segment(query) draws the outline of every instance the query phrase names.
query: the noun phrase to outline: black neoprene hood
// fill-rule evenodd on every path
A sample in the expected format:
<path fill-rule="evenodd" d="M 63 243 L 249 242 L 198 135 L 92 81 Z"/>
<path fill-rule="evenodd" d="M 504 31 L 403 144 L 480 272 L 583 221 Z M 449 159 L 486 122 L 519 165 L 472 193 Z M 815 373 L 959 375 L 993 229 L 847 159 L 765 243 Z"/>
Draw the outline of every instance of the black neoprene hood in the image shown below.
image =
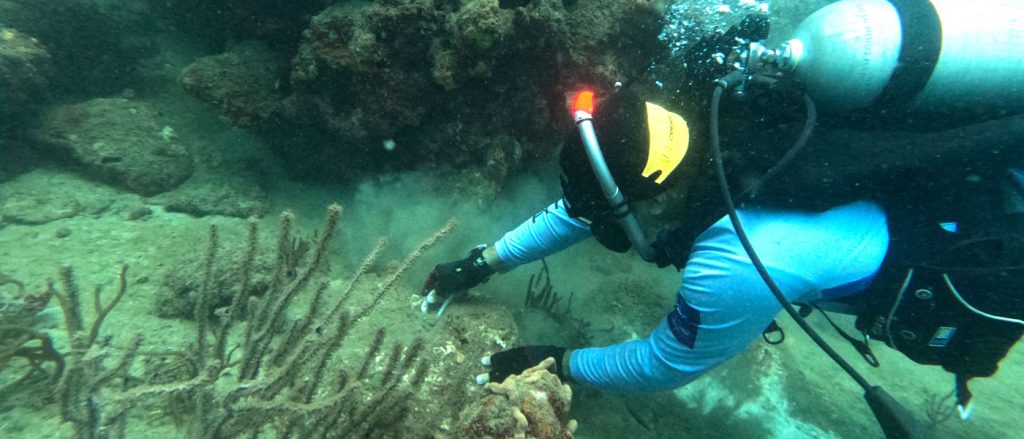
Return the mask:
<path fill-rule="evenodd" d="M 594 113 L 594 126 L 602 153 L 617 184 L 629 201 L 642 200 L 658 195 L 670 184 L 654 184 L 657 173 L 645 179 L 641 174 L 646 164 L 648 153 L 648 134 L 646 102 L 635 92 L 624 90 L 612 95 L 605 100 L 597 103 Z M 560 159 L 563 189 L 570 208 L 570 214 L 590 219 L 608 210 L 608 206 L 587 156 L 578 130 L 574 129 L 561 150 Z"/>

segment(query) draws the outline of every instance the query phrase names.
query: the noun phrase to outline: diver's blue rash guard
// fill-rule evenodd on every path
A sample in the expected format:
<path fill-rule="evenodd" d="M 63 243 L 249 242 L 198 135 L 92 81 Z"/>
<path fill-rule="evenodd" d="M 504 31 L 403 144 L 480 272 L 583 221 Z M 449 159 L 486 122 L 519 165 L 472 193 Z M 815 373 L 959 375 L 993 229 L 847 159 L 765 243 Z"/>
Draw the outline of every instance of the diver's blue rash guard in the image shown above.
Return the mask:
<path fill-rule="evenodd" d="M 606 389 L 641 391 L 669 390 L 687 384 L 712 368 L 742 352 L 757 338 L 781 308 L 751 264 L 728 219 L 724 217 L 699 236 L 682 275 L 682 283 L 674 308 L 649 337 L 606 347 L 574 350 L 570 358 L 570 373 L 574 381 Z M 789 300 L 807 301 L 840 297 L 863 290 L 879 269 L 888 247 L 888 231 L 884 212 L 874 203 L 856 202 L 818 213 L 758 209 L 740 210 L 741 221 L 756 251 Z M 533 221 L 529 221 L 502 239 L 524 243 L 521 230 Z M 554 252 L 549 249 L 524 249 L 519 253 L 525 255 L 545 255 Z M 538 240 L 530 243 L 558 242 L 558 250 L 567 246 L 569 240 Z M 573 229 L 569 225 L 548 223 L 549 230 Z M 580 232 L 573 241 L 583 239 Z M 552 215 L 549 220 L 564 218 Z"/>
<path fill-rule="evenodd" d="M 535 261 L 564 249 L 591 236 L 589 225 L 581 220 L 570 217 L 567 211 L 563 199 L 555 202 L 523 223 L 515 229 L 507 233 L 495 243 L 495 249 L 506 271 L 526 263 Z"/>

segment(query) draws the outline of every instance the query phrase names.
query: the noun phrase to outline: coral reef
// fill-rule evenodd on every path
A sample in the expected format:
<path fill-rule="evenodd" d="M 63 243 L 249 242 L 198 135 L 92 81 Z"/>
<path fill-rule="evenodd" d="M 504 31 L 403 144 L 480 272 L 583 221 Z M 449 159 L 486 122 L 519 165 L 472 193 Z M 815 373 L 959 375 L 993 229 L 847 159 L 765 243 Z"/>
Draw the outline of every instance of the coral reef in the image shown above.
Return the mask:
<path fill-rule="evenodd" d="M 63 312 L 70 350 L 66 356 L 67 367 L 60 379 L 54 392 L 59 400 L 62 419 L 74 425 L 76 436 L 81 438 L 124 437 L 125 413 L 129 405 L 122 402 L 113 410 L 118 413 L 104 420 L 100 412 L 106 409 L 100 407 L 100 390 L 109 386 L 123 388 L 127 386 L 130 368 L 142 341 L 141 334 L 135 336 L 113 367 L 108 365 L 105 360 L 110 354 L 109 339 L 99 340 L 100 330 L 105 319 L 123 297 L 127 289 L 126 275 L 128 267 L 122 264 L 118 277 L 118 289 L 113 298 L 105 304 L 101 302 L 101 286 L 96 286 L 93 293 L 94 318 L 87 328 L 83 314 L 79 287 L 75 281 L 72 268 L 68 266 L 61 268 L 59 277 L 61 289 L 56 289 L 52 280 L 48 281 L 48 291 L 58 299 Z"/>
<path fill-rule="evenodd" d="M 399 419 L 405 414 L 410 389 L 418 388 L 426 374 L 426 363 L 418 361 L 423 349 L 422 340 L 406 348 L 397 343 L 393 345 L 376 387 L 366 386 L 373 373 L 370 367 L 383 345 L 384 331 L 379 329 L 358 372 L 327 375 L 332 357 L 354 325 L 373 309 L 424 250 L 452 230 L 451 224 L 423 243 L 380 286 L 370 304 L 357 311 L 349 311 L 346 303 L 359 279 L 373 264 L 386 242 L 381 241 L 333 304 L 324 302 L 330 283 L 316 280 L 324 266 L 328 246 L 334 235 L 342 210 L 336 205 L 329 209 L 324 231 L 318 238 L 307 265 L 299 268 L 293 279 L 289 278 L 293 249 L 292 230 L 294 218 L 287 213 L 283 216 L 278 239 L 278 260 L 270 292 L 260 299 L 250 297 L 246 287 L 255 257 L 257 233 L 255 224 L 251 225 L 246 249 L 239 267 L 242 285 L 230 305 L 215 312 L 219 319 L 219 328 L 212 328 L 207 318 L 212 305 L 208 294 L 201 295 L 193 313 L 198 322 L 196 350 L 201 353 L 193 357 L 200 379 L 208 383 L 197 387 L 190 435 L 197 437 L 220 437 L 274 430 L 277 437 L 346 437 L 350 434 L 363 436 L 387 430 L 396 425 L 377 422 L 379 417 Z M 241 340 L 236 385 L 225 383 L 230 390 L 225 393 L 216 391 L 223 370 L 235 363 L 228 348 L 228 330 L 242 313 L 236 313 L 242 303 L 248 303 L 252 313 Z M 211 227 L 210 246 L 205 258 L 206 272 L 204 290 L 210 291 L 218 245 L 216 229 Z M 311 296 L 304 316 L 291 322 L 285 321 L 285 312 L 294 299 L 303 292 Z M 156 386 L 154 395 L 169 389 L 185 391 L 181 383 Z M 211 333 L 213 343 L 208 345 L 206 332 Z"/>
<path fill-rule="evenodd" d="M 565 94 L 582 85 L 605 87 L 638 74 L 662 47 L 657 38 L 661 18 L 658 8 L 645 1 L 604 0 L 577 4 L 555 0 L 539 0 L 504 9 L 498 0 L 443 1 L 427 0 L 380 1 L 372 2 L 339 1 L 314 14 L 298 42 L 276 37 L 271 44 L 295 53 L 283 92 L 286 96 L 271 114 L 269 125 L 257 128 L 297 175 L 309 178 L 407 168 L 458 167 L 482 183 L 469 190 L 493 196 L 523 163 L 552 154 L 567 126 L 564 110 Z M 238 68 L 265 72 L 273 62 L 263 59 Z M 271 102 L 260 99 L 257 114 L 264 115 Z M 216 93 L 201 93 L 206 99 L 225 103 Z M 211 60 L 235 59 L 230 51 Z M 228 119 L 238 119 L 234 110 L 227 109 Z M 343 174 L 334 172 L 339 166 L 350 170 Z"/>
<path fill-rule="evenodd" d="M 571 310 L 571 305 L 574 294 L 570 293 L 568 300 L 562 309 L 559 309 L 559 305 L 563 297 L 556 293 L 551 283 L 549 268 L 545 259 L 542 259 L 542 265 L 537 274 L 531 275 L 528 285 L 526 297 L 524 301 L 524 307 L 542 311 L 556 318 L 563 317 L 569 317 Z"/>
<path fill-rule="evenodd" d="M 204 295 L 210 306 L 209 315 L 202 317 L 206 319 L 214 318 L 213 310 L 221 309 L 230 306 L 233 298 L 241 293 L 239 289 L 245 287 L 244 295 L 248 297 L 263 297 L 270 287 L 275 269 L 274 255 L 267 252 L 260 252 L 252 256 L 252 267 L 248 274 L 249 278 L 243 282 L 242 273 L 237 269 L 238 261 L 230 258 L 219 258 L 214 261 L 212 266 L 204 266 L 205 261 L 198 259 L 185 260 L 168 268 L 162 277 L 161 286 L 153 297 L 153 314 L 162 318 L 175 318 L 195 320 L 196 302 Z M 294 279 L 298 272 L 297 262 L 309 251 L 311 241 L 293 237 L 293 244 L 286 249 L 294 258 L 285 258 L 287 264 L 285 271 L 288 280 Z M 224 254 L 240 254 L 248 250 L 238 243 L 228 243 L 219 244 L 223 247 L 218 251 Z M 248 315 L 247 304 L 242 302 L 235 311 L 240 319 Z M 212 274 L 208 280 L 194 274 L 212 269 Z"/>
<path fill-rule="evenodd" d="M 393 6 L 370 3 L 361 4 L 349 2 L 335 4 L 313 17 L 302 41 L 292 69 L 291 82 L 301 93 L 294 98 L 303 99 L 307 93 L 316 96 L 332 109 L 323 109 L 323 122 L 327 129 L 345 137 L 347 141 L 358 144 L 392 136 L 403 127 L 419 125 L 430 107 L 434 86 L 428 69 L 431 37 L 443 27 L 445 11 L 436 7 L 432 1 L 419 0 Z M 340 131 L 346 124 L 358 126 L 361 130 L 350 133 Z"/>
<path fill-rule="evenodd" d="M 549 371 L 554 365 L 554 359 L 549 358 L 517 375 L 511 375 L 501 383 L 488 383 L 485 388 L 486 394 L 477 402 L 463 409 L 457 429 L 458 437 L 467 438 L 526 438 L 547 439 L 572 438 L 577 426 L 576 421 L 567 418 L 571 403 L 572 393 L 569 386 L 561 383 L 558 377 Z"/>
<path fill-rule="evenodd" d="M 199 58 L 182 71 L 179 81 L 186 90 L 218 105 L 227 121 L 233 126 L 244 126 L 253 124 L 269 116 L 280 98 L 276 94 L 277 83 L 285 66 L 280 61 L 280 57 L 264 44 L 257 42 L 246 42 L 235 46 L 221 54 Z"/>
<path fill-rule="evenodd" d="M 108 182 L 143 195 L 153 195 L 176 187 L 192 174 L 193 166 L 191 155 L 188 150 L 174 141 L 172 136 L 161 135 L 166 132 L 157 121 L 158 115 L 148 104 L 120 98 L 100 98 L 73 105 L 62 105 L 45 112 L 34 136 L 42 145 L 66 160 L 92 178 Z"/>

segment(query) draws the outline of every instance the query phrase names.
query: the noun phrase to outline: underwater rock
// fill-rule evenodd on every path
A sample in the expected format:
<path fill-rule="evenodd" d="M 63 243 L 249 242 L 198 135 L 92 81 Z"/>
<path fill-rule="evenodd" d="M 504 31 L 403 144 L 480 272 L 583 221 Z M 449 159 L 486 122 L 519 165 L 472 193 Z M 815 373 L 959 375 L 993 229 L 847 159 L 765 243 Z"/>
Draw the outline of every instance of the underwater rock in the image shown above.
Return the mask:
<path fill-rule="evenodd" d="M 197 301 L 203 290 L 204 276 L 197 274 L 205 271 L 203 258 L 198 258 L 183 260 L 167 269 L 159 287 L 152 298 L 152 313 L 161 318 L 175 318 L 195 320 L 194 314 Z M 213 318 L 219 310 L 231 305 L 231 301 L 243 285 L 242 274 L 238 268 L 238 261 L 228 257 L 215 260 L 212 268 L 213 274 L 210 278 L 211 285 L 207 286 L 210 295 L 209 300 L 210 315 L 204 318 Z M 274 265 L 273 256 L 268 252 L 260 252 L 255 255 L 249 281 L 245 286 L 248 297 L 263 297 L 270 286 Z M 243 243 L 230 242 L 222 243 L 221 253 L 225 255 L 238 255 L 244 252 Z M 238 312 L 239 317 L 247 316 L 247 304 L 242 304 L 242 308 Z M 298 240 L 305 245 L 304 249 L 309 250 L 309 241 Z"/>
<path fill-rule="evenodd" d="M 150 217 L 153 213 L 152 209 L 148 207 L 144 206 L 140 206 L 129 211 L 125 218 L 131 221 L 137 221 L 145 219 Z"/>
<path fill-rule="evenodd" d="M 53 73 L 51 56 L 39 41 L 14 29 L 0 26 L 0 100 L 3 104 L 0 118 L 3 124 L 2 129 L 6 137 L 11 129 L 20 129 L 22 121 L 26 115 L 33 113 L 40 102 L 45 101 L 48 96 L 47 88 Z"/>
<path fill-rule="evenodd" d="M 38 141 L 92 178 L 111 183 L 142 195 L 152 195 L 172 189 L 187 179 L 193 172 L 192 157 L 188 150 L 175 142 L 157 122 L 157 113 L 147 103 L 118 98 L 100 98 L 73 105 L 60 105 L 44 113 L 35 137 Z"/>
<path fill-rule="evenodd" d="M 485 388 L 486 394 L 480 401 L 465 408 L 460 416 L 460 422 L 456 430 L 460 438 L 530 438 L 545 439 L 572 438 L 577 426 L 576 421 L 568 419 L 572 393 L 570 387 L 549 371 L 554 365 L 554 359 L 548 358 L 536 366 L 528 369 L 519 375 L 511 375 L 501 383 L 488 383 Z"/>
<path fill-rule="evenodd" d="M 199 58 L 182 71 L 179 81 L 186 90 L 219 106 L 225 119 L 233 126 L 246 126 L 260 121 L 268 116 L 278 103 L 279 97 L 276 92 L 277 84 L 283 68 L 277 54 L 264 44 L 257 42 L 247 42 L 235 46 L 221 54 Z"/>
<path fill-rule="evenodd" d="M 535 0 L 502 8 L 498 0 L 441 1 L 414 0 L 399 2 L 339 2 L 311 18 L 292 65 L 290 84 L 292 93 L 282 106 L 283 119 L 308 135 L 308 140 L 281 139 L 272 143 L 293 169 L 315 178 L 337 174 L 333 169 L 339 167 L 376 172 L 407 168 L 474 168 L 486 185 L 499 187 L 527 161 L 550 158 L 570 125 L 564 95 L 583 86 L 610 88 L 614 82 L 635 76 L 664 45 L 657 40 L 662 15 L 646 1 L 599 0 L 577 4 L 560 0 Z M 380 147 L 384 139 L 393 139 L 398 147 L 388 151 Z M 334 158 L 345 160 L 307 160 L 303 157 Z"/>
<path fill-rule="evenodd" d="M 455 31 L 455 42 L 461 49 L 477 54 L 485 54 L 506 45 L 514 32 L 513 24 L 514 12 L 500 10 L 498 3 L 487 1 L 476 1 L 465 4 L 460 10 L 453 14 L 452 21 Z M 454 88 L 455 83 L 444 83 L 442 84 Z"/>
<path fill-rule="evenodd" d="M 376 137 L 387 138 L 404 127 L 419 125 L 436 95 L 437 87 L 432 81 L 428 67 L 432 36 L 442 32 L 446 10 L 435 7 L 433 1 L 415 0 L 397 5 L 339 3 L 329 7 L 312 18 L 299 47 L 291 70 L 291 83 L 297 89 L 325 95 L 321 101 L 323 124 L 339 135 L 348 136 L 340 128 L 352 121 L 366 133 L 367 138 L 347 138 L 351 141 L 366 141 Z"/>
<path fill-rule="evenodd" d="M 228 175 L 210 175 L 203 177 L 196 176 L 176 189 L 147 199 L 151 203 L 164 206 L 167 211 L 183 213 L 198 217 L 210 215 L 219 215 L 243 218 L 263 216 L 269 210 L 265 193 L 258 184 L 242 176 Z"/>
<path fill-rule="evenodd" d="M 102 0 L 0 0 L 0 14 L 5 24 L 38 39 L 51 54 L 56 72 L 53 82 L 54 86 L 71 95 L 91 95 L 115 93 L 131 85 L 138 60 L 155 53 L 157 47 L 153 32 L 153 17 L 148 9 L 151 2 L 122 2 Z"/>

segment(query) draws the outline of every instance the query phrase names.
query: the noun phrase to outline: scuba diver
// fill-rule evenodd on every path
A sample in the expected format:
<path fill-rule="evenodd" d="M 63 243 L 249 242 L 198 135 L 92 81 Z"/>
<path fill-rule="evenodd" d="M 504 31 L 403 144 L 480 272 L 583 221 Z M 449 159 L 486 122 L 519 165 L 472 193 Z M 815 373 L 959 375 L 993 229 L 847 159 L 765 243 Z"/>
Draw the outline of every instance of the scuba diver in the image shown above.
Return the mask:
<path fill-rule="evenodd" d="M 482 359 L 489 370 L 477 382 L 500 381 L 551 356 L 562 380 L 609 390 L 656 391 L 681 387 L 746 350 L 759 336 L 777 330 L 772 321 L 783 308 L 859 385 L 888 437 L 917 437 L 915 421 L 882 388 L 870 385 L 806 325 L 792 302 L 855 314 L 863 341 L 843 334 L 872 365 L 878 366 L 865 340 L 881 340 L 919 363 L 940 365 L 953 374 L 960 417 L 971 416 L 969 379 L 994 375 L 1000 361 L 1024 332 L 1024 175 L 1020 144 L 1024 143 L 1024 87 L 1016 81 L 1024 67 L 1016 53 L 1021 35 L 1007 30 L 1024 17 L 1012 1 L 992 0 L 971 5 L 953 0 L 841 0 L 804 19 L 792 38 L 774 50 L 764 45 L 768 20 L 752 15 L 728 31 L 708 37 L 683 55 L 682 86 L 669 99 L 650 99 L 641 85 L 627 85 L 602 97 L 584 90 L 571 105 L 575 129 L 560 152 L 563 196 L 491 244 L 474 247 L 466 258 L 437 265 L 423 285 L 424 309 L 519 266 L 546 257 L 592 236 L 614 252 L 632 249 L 646 261 L 682 271 L 675 303 L 648 337 L 603 347 L 521 346 Z M 816 103 L 827 114 L 818 127 Z M 987 26 L 971 26 L 984 18 Z"/>

